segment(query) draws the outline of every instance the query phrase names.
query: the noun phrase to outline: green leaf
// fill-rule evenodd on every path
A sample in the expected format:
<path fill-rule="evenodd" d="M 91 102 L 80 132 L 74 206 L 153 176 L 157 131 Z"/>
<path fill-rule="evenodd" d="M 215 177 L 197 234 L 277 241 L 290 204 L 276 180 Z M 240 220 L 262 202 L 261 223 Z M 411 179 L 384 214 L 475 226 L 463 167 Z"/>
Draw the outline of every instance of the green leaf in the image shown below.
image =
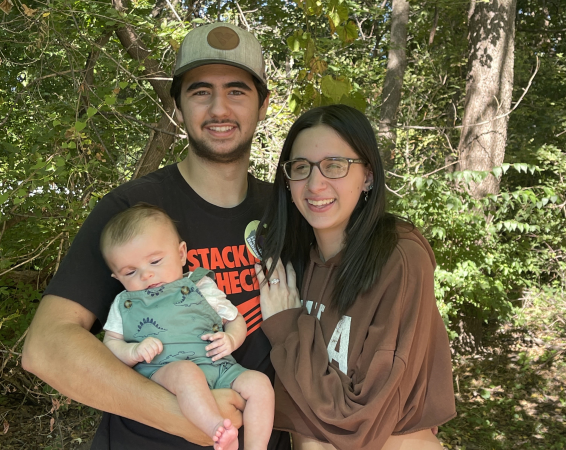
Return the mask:
<path fill-rule="evenodd" d="M 310 15 L 315 15 L 317 16 L 321 14 L 322 10 L 322 2 L 319 0 L 306 0 L 305 2 L 307 9 L 307 14 Z"/>
<path fill-rule="evenodd" d="M 91 106 L 90 106 L 87 111 L 87 117 L 89 117 L 89 118 L 95 115 L 98 111 L 97 109 Z"/>
<path fill-rule="evenodd" d="M 123 81 L 121 82 L 119 82 L 119 86 L 121 89 L 125 89 L 127 86 L 128 88 L 129 82 Z"/>
<path fill-rule="evenodd" d="M 295 35 L 294 35 L 287 38 L 287 44 L 291 52 L 298 52 L 300 49 L 300 42 Z"/>
<path fill-rule="evenodd" d="M 9 197 L 9 193 L 0 193 L 0 205 L 4 203 Z"/>
<path fill-rule="evenodd" d="M 336 27 L 336 32 L 342 42 L 346 44 L 354 42 L 358 37 L 358 28 L 354 22 L 350 21 L 344 26 L 340 26 Z"/>
<path fill-rule="evenodd" d="M 339 102 L 342 97 L 349 94 L 351 87 L 350 81 L 346 78 L 342 76 L 335 80 L 331 75 L 327 75 L 322 78 L 321 83 L 321 90 L 324 95 L 330 98 L 335 102 Z"/>
<path fill-rule="evenodd" d="M 329 11 L 327 15 L 329 22 L 330 28 L 332 33 L 335 32 L 337 26 L 339 25 L 340 21 L 340 16 L 337 10 L 333 9 L 334 10 Z"/>
<path fill-rule="evenodd" d="M 414 180 L 414 184 L 417 190 L 419 190 L 421 189 L 423 185 L 423 181 L 424 181 L 422 177 L 416 177 Z"/>
<path fill-rule="evenodd" d="M 289 108 L 293 114 L 298 115 L 300 111 L 301 104 L 300 99 L 294 92 L 293 94 L 291 94 L 288 102 Z"/>
<path fill-rule="evenodd" d="M 309 37 L 307 41 L 304 56 L 304 61 L 307 66 L 314 57 L 315 51 L 315 46 L 314 42 L 310 36 Z"/>
<path fill-rule="evenodd" d="M 527 164 L 523 163 L 516 163 L 512 165 L 519 173 L 523 171 L 526 173 L 527 173 Z"/>
<path fill-rule="evenodd" d="M 84 122 L 76 121 L 74 127 L 77 132 L 78 132 L 82 131 L 86 126 L 86 122 Z"/>
<path fill-rule="evenodd" d="M 110 106 L 114 105 L 115 104 L 117 99 L 115 95 L 106 95 L 105 98 L 105 103 Z"/>
<path fill-rule="evenodd" d="M 359 92 L 354 92 L 347 96 L 343 96 L 340 100 L 340 103 L 350 106 L 357 109 L 362 112 L 366 112 L 367 104 L 365 97 Z M 429 181 L 433 181 L 430 178 Z"/>

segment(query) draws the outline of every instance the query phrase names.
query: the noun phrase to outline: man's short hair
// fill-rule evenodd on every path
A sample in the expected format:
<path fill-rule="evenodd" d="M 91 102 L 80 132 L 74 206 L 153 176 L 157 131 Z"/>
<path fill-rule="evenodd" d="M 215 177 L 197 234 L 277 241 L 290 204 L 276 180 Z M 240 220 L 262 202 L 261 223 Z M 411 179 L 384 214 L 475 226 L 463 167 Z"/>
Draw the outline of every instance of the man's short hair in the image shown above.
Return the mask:
<path fill-rule="evenodd" d="M 178 238 L 180 243 L 182 240 L 174 222 L 164 210 L 156 206 L 142 202 L 119 213 L 110 219 L 104 228 L 101 235 L 100 244 L 101 251 L 105 259 L 109 250 L 117 246 L 125 244 L 145 231 L 150 222 L 168 224 L 173 232 Z"/>

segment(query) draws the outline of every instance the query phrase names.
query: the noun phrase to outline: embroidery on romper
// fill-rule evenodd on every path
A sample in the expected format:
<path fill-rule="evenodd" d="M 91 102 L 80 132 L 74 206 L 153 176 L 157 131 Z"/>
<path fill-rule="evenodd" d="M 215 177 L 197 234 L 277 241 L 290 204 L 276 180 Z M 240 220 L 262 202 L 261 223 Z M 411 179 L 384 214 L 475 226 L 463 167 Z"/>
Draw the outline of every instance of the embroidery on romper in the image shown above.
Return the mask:
<path fill-rule="evenodd" d="M 189 307 L 201 305 L 206 300 L 199 290 L 194 286 L 183 286 L 181 289 L 181 300 L 177 302 L 173 303 L 174 306 Z M 197 302 L 185 303 L 188 296 L 193 293 L 195 293 L 201 297 L 201 301 Z"/>
<path fill-rule="evenodd" d="M 158 296 L 162 293 L 165 288 L 165 286 L 160 286 L 158 287 L 144 290 L 146 291 L 144 292 L 148 295 L 152 297 Z"/>
<path fill-rule="evenodd" d="M 168 330 L 159 326 L 157 322 L 153 318 L 147 317 L 142 320 L 138 325 L 138 332 L 132 336 L 136 339 L 144 339 L 150 336 L 156 336 L 163 332 Z"/>

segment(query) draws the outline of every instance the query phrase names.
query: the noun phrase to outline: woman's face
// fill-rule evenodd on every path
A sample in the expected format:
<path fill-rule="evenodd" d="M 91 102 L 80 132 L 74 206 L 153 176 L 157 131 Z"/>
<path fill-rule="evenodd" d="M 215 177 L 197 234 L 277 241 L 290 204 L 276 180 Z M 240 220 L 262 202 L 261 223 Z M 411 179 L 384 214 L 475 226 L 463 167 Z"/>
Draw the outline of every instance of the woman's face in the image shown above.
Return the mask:
<path fill-rule="evenodd" d="M 328 240 L 341 243 L 350 217 L 361 195 L 373 181 L 373 176 L 369 168 L 364 164 L 351 164 L 348 173 L 344 178 L 334 179 L 329 179 L 323 176 L 318 167 L 313 167 L 308 179 L 297 181 L 288 181 L 293 200 L 298 209 L 312 227 L 319 244 L 323 244 L 322 240 Z M 325 158 L 332 157 L 342 157 L 354 159 L 358 159 L 359 155 L 346 143 L 334 129 L 325 125 L 318 125 L 304 130 L 299 133 L 292 147 L 290 159 L 304 158 L 311 162 L 318 162 Z"/>

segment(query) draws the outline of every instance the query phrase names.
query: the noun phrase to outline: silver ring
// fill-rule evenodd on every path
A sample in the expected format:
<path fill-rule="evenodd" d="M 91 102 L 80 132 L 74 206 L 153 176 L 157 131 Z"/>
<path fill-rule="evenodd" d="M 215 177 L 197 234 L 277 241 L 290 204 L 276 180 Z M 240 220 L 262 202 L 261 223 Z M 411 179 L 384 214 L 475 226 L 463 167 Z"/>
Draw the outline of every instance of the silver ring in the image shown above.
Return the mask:
<path fill-rule="evenodd" d="M 280 283 L 280 279 L 276 278 L 274 278 L 270 280 L 270 284 L 272 285 L 276 285 L 276 284 Z"/>

